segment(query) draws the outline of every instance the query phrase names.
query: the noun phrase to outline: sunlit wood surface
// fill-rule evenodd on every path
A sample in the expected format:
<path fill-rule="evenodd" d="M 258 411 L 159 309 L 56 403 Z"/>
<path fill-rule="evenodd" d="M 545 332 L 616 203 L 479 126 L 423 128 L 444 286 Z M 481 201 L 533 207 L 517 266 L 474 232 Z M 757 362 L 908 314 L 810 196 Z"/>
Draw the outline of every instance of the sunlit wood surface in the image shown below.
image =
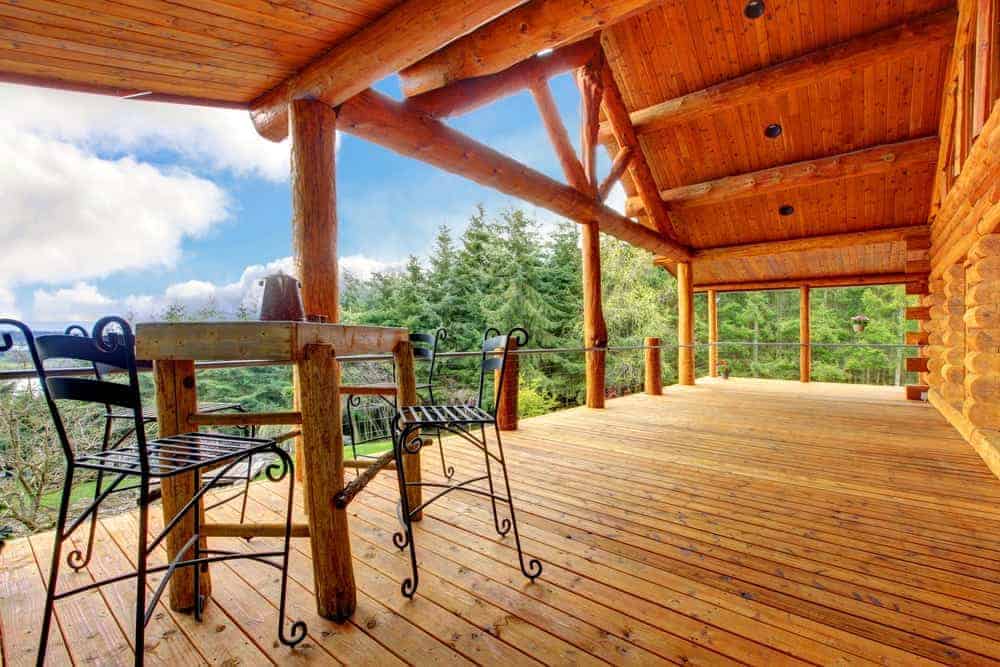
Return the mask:
<path fill-rule="evenodd" d="M 488 508 L 479 498 L 453 495 L 428 510 L 415 535 L 422 565 L 420 590 L 412 603 L 398 592 L 408 561 L 390 542 L 396 526 L 394 476 L 382 474 L 349 508 L 360 606 L 351 623 L 338 625 L 315 617 L 308 543 L 295 540 L 289 612 L 309 623 L 310 637 L 295 653 L 275 644 L 275 571 L 253 562 L 213 567 L 213 601 L 202 624 L 160 608 L 147 633 L 148 664 L 374 663 L 395 664 L 659 663 L 848 664 L 987 664 L 1000 657 L 1000 485 L 974 453 L 930 406 L 903 400 L 900 389 L 750 380 L 715 381 L 669 388 L 663 397 L 633 396 L 609 401 L 606 411 L 575 409 L 526 420 L 506 440 L 524 547 L 546 565 L 540 581 L 528 585 L 517 569 L 510 538 L 496 538 Z M 131 661 L 130 583 L 60 602 L 50 650 L 51 664 L 123 664 Z M 5 664 L 33 663 L 51 535 L 9 542 L 0 554 L 0 614 Z M 133 556 L 135 517 L 129 514 L 104 520 L 98 533 L 101 550 L 85 574 L 67 576 L 68 583 L 123 570 Z M 255 483 L 249 512 L 255 521 L 275 521 L 286 487 Z M 447 450 L 460 475 L 478 468 L 480 457 L 455 444 Z M 440 479 L 440 464 L 433 449 L 423 456 L 425 479 Z M 214 510 L 217 521 L 235 521 L 235 509 Z M 212 543 L 246 549 L 241 539 L 216 539 Z"/>

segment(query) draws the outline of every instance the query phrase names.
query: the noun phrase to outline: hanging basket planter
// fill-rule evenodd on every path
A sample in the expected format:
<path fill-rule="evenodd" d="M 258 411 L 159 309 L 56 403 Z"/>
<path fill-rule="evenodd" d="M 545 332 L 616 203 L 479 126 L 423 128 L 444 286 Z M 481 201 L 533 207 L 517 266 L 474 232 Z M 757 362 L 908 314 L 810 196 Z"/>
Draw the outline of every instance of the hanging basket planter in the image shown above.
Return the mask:
<path fill-rule="evenodd" d="M 730 376 L 730 368 L 729 364 L 727 360 L 721 360 L 718 362 L 717 369 L 719 374 L 723 379 L 728 380 Z"/>
<path fill-rule="evenodd" d="M 870 318 L 864 315 L 857 315 L 851 318 L 852 327 L 855 333 L 861 333 L 865 331 L 866 327 L 870 320 Z"/>

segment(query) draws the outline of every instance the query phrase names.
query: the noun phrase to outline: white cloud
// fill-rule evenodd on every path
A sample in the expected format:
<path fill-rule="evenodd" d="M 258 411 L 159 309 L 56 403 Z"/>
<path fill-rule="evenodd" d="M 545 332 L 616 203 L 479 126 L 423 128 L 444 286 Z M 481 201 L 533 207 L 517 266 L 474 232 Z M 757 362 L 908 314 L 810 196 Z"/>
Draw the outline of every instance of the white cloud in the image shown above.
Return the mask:
<path fill-rule="evenodd" d="M 20 319 L 21 315 L 17 309 L 16 302 L 16 298 L 12 290 L 0 285 L 0 317 L 7 318 Z"/>
<path fill-rule="evenodd" d="M 274 144 L 257 135 L 246 110 L 221 109 L 134 100 L 13 85 L 0 85 L 0 126 L 86 146 L 92 149 L 116 154 L 139 151 L 165 150 L 176 154 L 184 160 L 216 170 L 227 170 L 239 175 L 260 177 L 273 181 L 286 181 L 289 176 L 289 143 Z"/>
<path fill-rule="evenodd" d="M 114 301 L 101 293 L 93 284 L 78 282 L 71 287 L 52 290 L 38 289 L 33 292 L 33 303 L 35 320 L 46 322 L 89 322 L 108 314 L 114 309 Z"/>
<path fill-rule="evenodd" d="M 234 314 L 243 303 L 254 309 L 259 305 L 261 294 L 260 280 L 266 276 L 279 272 L 296 276 L 293 257 L 285 257 L 263 264 L 257 264 L 246 267 L 237 281 L 223 284 L 194 280 L 169 285 L 162 293 L 154 295 L 146 294 L 130 295 L 120 299 L 114 299 L 101 293 L 92 283 L 79 282 L 68 288 L 34 290 L 33 321 L 50 323 L 90 322 L 108 314 L 119 314 L 144 319 L 155 318 L 169 306 L 179 303 L 190 315 L 209 305 L 227 315 Z M 342 272 L 348 271 L 358 277 L 366 278 L 375 272 L 399 269 L 403 263 L 388 263 L 362 255 L 352 255 L 339 259 Z M 4 294 L 0 290 L 0 312 L 4 312 Z"/>
<path fill-rule="evenodd" d="M 7 156 L 10 168 L 0 171 L 0 198 L 4 203 L 4 214 L 0 219 L 0 246 L 4 251 L 0 279 L 10 283 L 56 283 L 100 277 L 123 270 L 173 266 L 180 257 L 183 238 L 201 235 L 228 217 L 227 194 L 213 183 L 182 170 L 162 170 L 129 157 L 109 161 L 90 154 L 71 144 L 4 127 L 0 121 L 0 154 Z"/>
<path fill-rule="evenodd" d="M 614 185 L 609 194 L 606 203 L 609 207 L 623 215 L 625 215 L 625 210 L 627 197 L 625 191 L 620 182 Z"/>

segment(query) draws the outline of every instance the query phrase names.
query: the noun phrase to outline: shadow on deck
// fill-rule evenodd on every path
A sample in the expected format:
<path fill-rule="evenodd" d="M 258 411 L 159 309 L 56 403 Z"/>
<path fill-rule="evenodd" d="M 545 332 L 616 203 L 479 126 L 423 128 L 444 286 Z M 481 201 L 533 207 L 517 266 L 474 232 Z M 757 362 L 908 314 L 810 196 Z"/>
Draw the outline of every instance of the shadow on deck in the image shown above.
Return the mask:
<path fill-rule="evenodd" d="M 201 625 L 162 606 L 146 633 L 149 664 L 452 663 L 735 663 L 990 663 L 1000 656 L 1000 485 L 973 451 L 930 406 L 903 400 L 902 389 L 733 379 L 668 389 L 663 397 L 633 396 L 610 401 L 605 411 L 575 409 L 527 420 L 505 439 L 525 550 L 546 564 L 541 580 L 529 585 L 519 572 L 509 538 L 497 539 L 483 499 L 453 494 L 430 508 L 416 530 L 422 584 L 416 599 L 408 602 L 398 591 L 408 567 L 406 555 L 393 548 L 395 477 L 381 474 L 349 508 L 360 606 L 352 621 L 341 626 L 315 617 L 308 543 L 295 539 L 289 613 L 308 622 L 311 637 L 292 653 L 275 642 L 276 571 L 252 562 L 213 566 L 213 600 Z M 58 627 L 49 650 L 51 664 L 131 663 L 131 583 L 57 602 Z M 9 542 L 0 555 L 0 615 L 5 663 L 14 665 L 33 663 L 51 534 Z M 102 521 L 98 555 L 78 581 L 126 569 L 134 552 L 135 516 L 122 515 Z M 255 521 L 274 521 L 285 486 L 255 483 L 248 511 Z M 459 469 L 481 464 L 475 452 L 454 443 L 447 453 Z M 425 479 L 441 475 L 434 451 L 424 456 Z M 232 521 L 236 510 L 220 507 L 213 518 Z M 217 540 L 240 549 L 242 540 Z"/>

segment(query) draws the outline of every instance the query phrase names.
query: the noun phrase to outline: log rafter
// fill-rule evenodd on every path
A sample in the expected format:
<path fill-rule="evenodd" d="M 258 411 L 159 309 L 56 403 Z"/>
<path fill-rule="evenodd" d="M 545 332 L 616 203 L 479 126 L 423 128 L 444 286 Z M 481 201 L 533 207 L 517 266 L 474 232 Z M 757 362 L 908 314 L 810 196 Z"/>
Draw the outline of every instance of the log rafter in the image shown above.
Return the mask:
<path fill-rule="evenodd" d="M 900 59 L 953 39 L 957 18 L 956 11 L 949 9 L 912 20 L 884 30 L 854 38 L 842 43 L 657 104 L 631 112 L 631 119 L 637 133 L 641 134 L 769 98 L 822 79 L 827 80 L 846 77 L 861 68 L 881 62 Z M 605 140 L 613 135 L 611 123 L 602 123 L 601 138 Z"/>
<path fill-rule="evenodd" d="M 549 210 L 579 223 L 595 221 L 603 232 L 659 255 L 665 255 L 681 260 L 690 259 L 691 253 L 688 249 L 654 231 L 637 224 L 596 200 L 474 140 L 426 114 L 420 113 L 373 90 L 367 90 L 342 105 L 339 110 L 339 129 L 404 155 L 409 156 Z"/>
<path fill-rule="evenodd" d="M 282 141 L 288 134 L 288 102 L 297 99 L 316 99 L 336 107 L 376 82 L 425 57 L 458 38 L 523 4 L 527 0 L 407 0 L 349 38 L 336 45 L 251 104 L 251 118 L 259 134 L 273 141 Z"/>
<path fill-rule="evenodd" d="M 915 165 L 933 166 L 937 162 L 939 141 L 935 135 L 860 150 L 838 155 L 793 163 L 705 182 L 661 190 L 659 194 L 670 210 L 717 204 L 750 197 L 767 195 L 800 187 L 813 186 L 842 179 L 887 173 Z M 645 211 L 641 197 L 630 197 L 626 203 L 626 215 L 632 217 Z"/>
<path fill-rule="evenodd" d="M 808 251 L 838 249 L 858 246 L 907 241 L 911 239 L 929 239 L 930 231 L 926 225 L 918 225 L 806 237 L 787 240 L 719 247 L 694 251 L 694 261 L 721 261 Z"/>

